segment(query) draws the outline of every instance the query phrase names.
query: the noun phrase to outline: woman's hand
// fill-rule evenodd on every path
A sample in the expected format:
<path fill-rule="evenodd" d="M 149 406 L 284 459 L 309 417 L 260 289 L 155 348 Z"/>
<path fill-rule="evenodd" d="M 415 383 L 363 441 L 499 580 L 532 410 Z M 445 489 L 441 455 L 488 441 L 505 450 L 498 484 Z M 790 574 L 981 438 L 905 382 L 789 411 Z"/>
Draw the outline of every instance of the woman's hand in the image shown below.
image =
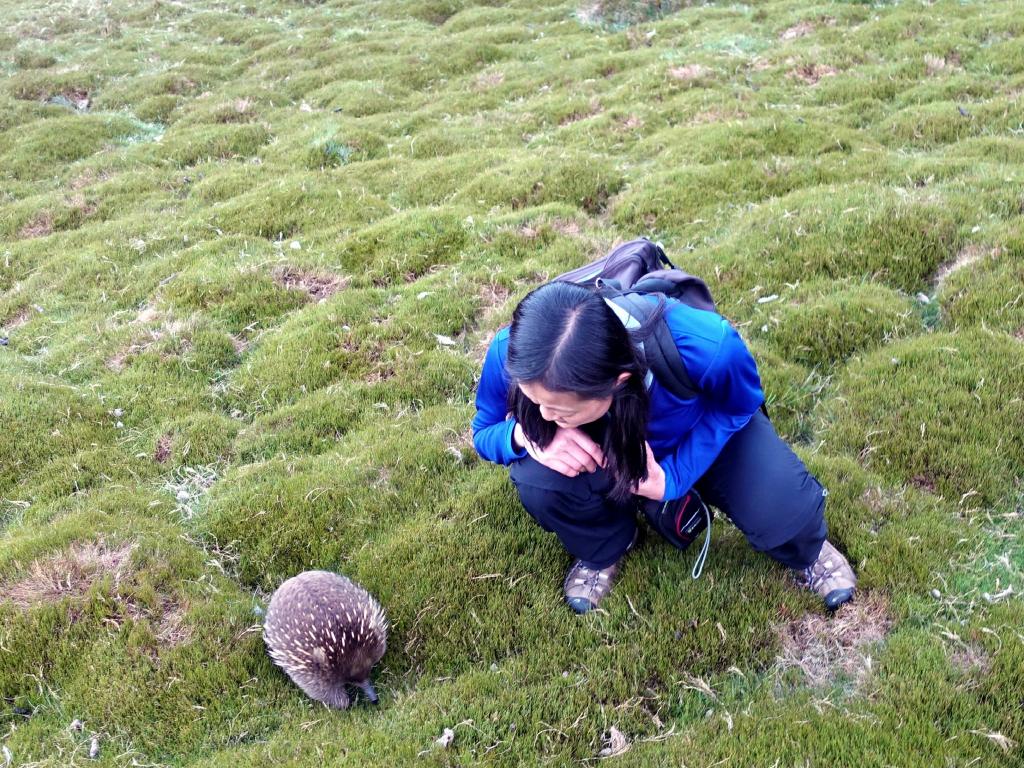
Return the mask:
<path fill-rule="evenodd" d="M 665 492 L 665 475 L 664 471 L 656 461 L 650 445 L 645 440 L 645 446 L 647 458 L 647 471 L 648 475 L 647 479 L 639 484 L 635 493 L 640 496 L 659 501 L 663 500 Z"/>
<path fill-rule="evenodd" d="M 543 465 L 569 477 L 575 477 L 584 472 L 593 472 L 604 464 L 604 458 L 601 449 L 586 433 L 576 428 L 558 428 L 554 437 L 548 446 L 542 449 L 528 440 L 523 432 L 521 425 L 517 423 L 514 429 L 513 440 L 524 447 L 528 454 Z"/>

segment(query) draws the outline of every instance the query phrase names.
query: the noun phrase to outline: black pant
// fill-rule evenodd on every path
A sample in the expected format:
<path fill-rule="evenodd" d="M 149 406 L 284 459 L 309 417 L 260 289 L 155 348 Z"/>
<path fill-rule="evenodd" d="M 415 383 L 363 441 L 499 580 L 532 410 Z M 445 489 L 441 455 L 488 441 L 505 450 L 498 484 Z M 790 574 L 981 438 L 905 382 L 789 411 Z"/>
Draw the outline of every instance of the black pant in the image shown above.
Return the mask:
<path fill-rule="evenodd" d="M 827 534 L 824 512 L 826 491 L 786 443 L 778 436 L 769 420 L 760 410 L 744 428 L 731 437 L 706 473 L 694 485 L 705 501 L 723 511 L 755 547 L 790 568 L 805 568 L 816 560 Z M 620 559 L 632 540 L 636 527 L 635 500 L 617 504 L 608 497 L 613 481 L 603 469 L 570 478 L 540 464 L 530 456 L 511 464 L 510 474 L 525 508 L 545 530 L 555 533 L 571 555 L 597 568 L 604 568 Z"/>

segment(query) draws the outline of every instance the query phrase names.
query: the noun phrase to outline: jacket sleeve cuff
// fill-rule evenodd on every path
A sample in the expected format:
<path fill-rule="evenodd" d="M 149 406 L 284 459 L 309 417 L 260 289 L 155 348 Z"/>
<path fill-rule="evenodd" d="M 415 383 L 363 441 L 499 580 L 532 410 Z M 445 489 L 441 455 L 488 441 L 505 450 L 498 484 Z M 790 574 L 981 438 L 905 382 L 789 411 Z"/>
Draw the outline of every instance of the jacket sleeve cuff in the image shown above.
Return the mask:
<path fill-rule="evenodd" d="M 514 419 L 510 418 L 507 421 L 507 433 L 505 441 L 506 454 L 509 458 L 510 462 L 516 460 L 523 459 L 528 455 L 525 448 L 520 449 L 516 449 L 513 443 L 513 435 L 515 427 L 517 423 Z"/>

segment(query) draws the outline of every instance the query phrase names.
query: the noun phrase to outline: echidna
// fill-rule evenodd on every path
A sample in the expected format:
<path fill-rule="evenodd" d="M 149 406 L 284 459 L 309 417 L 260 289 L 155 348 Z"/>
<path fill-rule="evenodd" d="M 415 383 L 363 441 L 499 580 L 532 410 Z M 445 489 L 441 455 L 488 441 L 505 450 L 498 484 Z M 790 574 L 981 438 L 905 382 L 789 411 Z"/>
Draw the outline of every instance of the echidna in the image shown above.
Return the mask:
<path fill-rule="evenodd" d="M 324 571 L 306 571 L 285 581 L 272 595 L 264 624 L 264 638 L 271 657 L 308 696 L 333 708 L 346 709 L 351 702 L 344 686 L 351 684 L 363 690 L 370 701 L 376 704 L 378 696 L 369 680 L 370 670 L 385 653 L 387 622 L 381 606 L 367 591 L 344 576 Z"/>

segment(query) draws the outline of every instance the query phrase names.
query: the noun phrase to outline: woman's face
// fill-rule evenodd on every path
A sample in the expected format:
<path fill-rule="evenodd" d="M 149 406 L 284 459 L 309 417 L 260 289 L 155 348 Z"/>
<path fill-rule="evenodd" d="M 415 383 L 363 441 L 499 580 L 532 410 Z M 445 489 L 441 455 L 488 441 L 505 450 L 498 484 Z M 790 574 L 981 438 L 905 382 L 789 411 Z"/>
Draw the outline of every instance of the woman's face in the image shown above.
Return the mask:
<path fill-rule="evenodd" d="M 518 387 L 528 399 L 539 406 L 541 417 L 563 428 L 575 428 L 598 420 L 608 412 L 612 402 L 612 397 L 593 399 L 582 399 L 574 393 L 552 391 L 535 382 L 521 382 Z M 625 372 L 618 377 L 620 383 L 626 380 L 630 374 Z"/>

